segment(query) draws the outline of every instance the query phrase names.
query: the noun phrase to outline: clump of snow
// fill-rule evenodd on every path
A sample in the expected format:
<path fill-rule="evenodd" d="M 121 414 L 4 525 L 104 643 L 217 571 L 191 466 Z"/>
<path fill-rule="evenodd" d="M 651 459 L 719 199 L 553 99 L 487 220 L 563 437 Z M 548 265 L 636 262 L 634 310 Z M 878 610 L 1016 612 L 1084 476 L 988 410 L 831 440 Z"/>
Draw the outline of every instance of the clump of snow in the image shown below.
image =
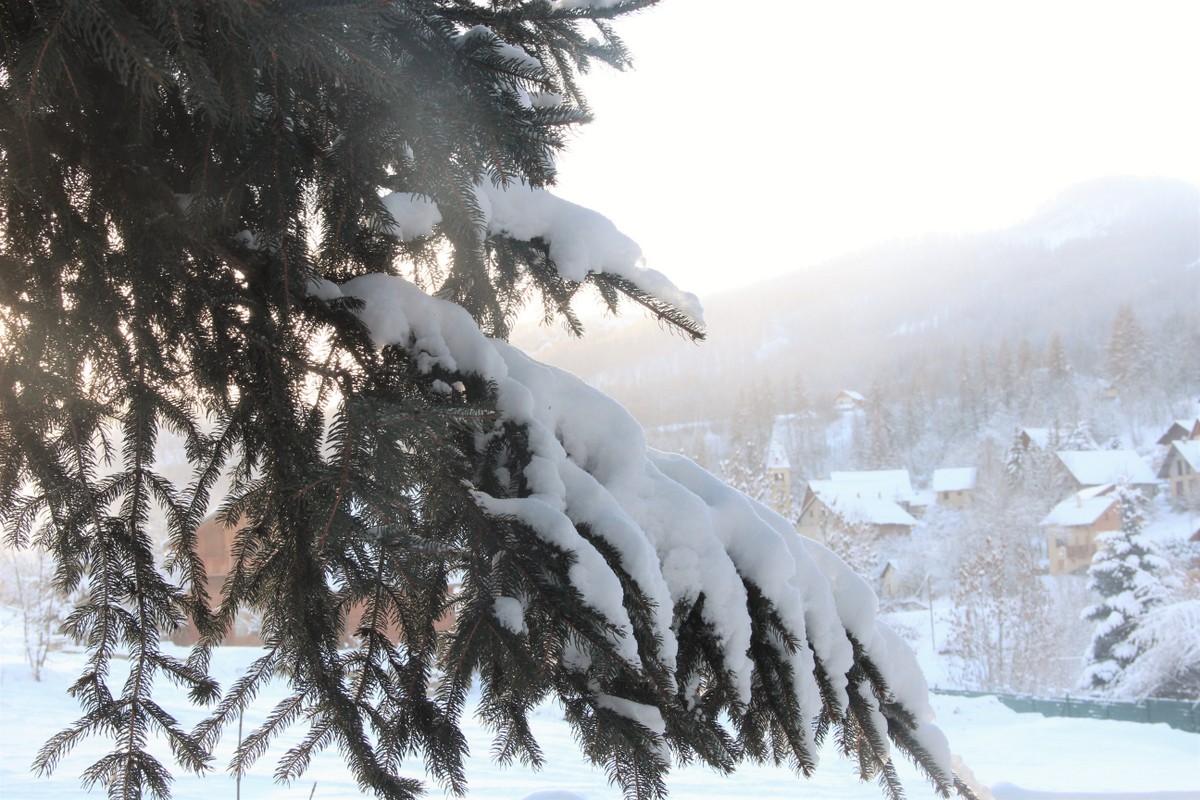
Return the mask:
<path fill-rule="evenodd" d="M 481 334 L 468 312 L 456 304 L 428 296 L 414 285 L 400 278 L 379 274 L 369 274 L 351 280 L 340 286 L 343 296 L 355 297 L 364 301 L 364 306 L 356 312 L 369 330 L 376 345 L 381 348 L 390 344 L 398 345 L 414 354 L 421 369 L 427 372 L 437 365 L 451 371 L 462 371 L 487 376 L 503 372 L 504 366 L 491 343 Z"/>
<path fill-rule="evenodd" d="M 538 109 L 557 108 L 565 103 L 565 98 L 561 94 L 553 92 L 525 92 L 524 96 L 531 107 Z"/>
<path fill-rule="evenodd" d="M 580 283 L 591 273 L 607 272 L 627 279 L 644 291 L 680 309 L 699 322 L 703 320 L 703 311 L 695 295 L 680 290 L 660 272 L 646 268 L 640 247 L 622 232 L 606 217 L 594 211 L 562 199 L 543 189 L 531 187 L 523 182 L 514 182 L 503 188 L 485 182 L 478 188 L 488 201 L 488 231 L 524 241 L 540 238 L 548 243 L 550 254 L 561 276 Z"/>
<path fill-rule="evenodd" d="M 622 0 L 552 0 L 551 7 L 555 9 L 568 9 L 572 10 L 601 9 L 610 7 L 616 4 Z"/>
<path fill-rule="evenodd" d="M 597 705 L 612 711 L 639 724 L 660 736 L 666 734 L 666 724 L 658 708 L 626 699 L 603 693 L 597 692 L 595 697 Z"/>
<path fill-rule="evenodd" d="M 318 277 L 315 277 L 309 280 L 307 288 L 309 295 L 326 302 L 343 297 L 341 289 L 338 285 L 326 279 Z"/>
<path fill-rule="evenodd" d="M 501 596 L 494 599 L 493 612 L 500 624 L 510 631 L 519 635 L 528 634 L 528 629 L 524 617 L 524 607 L 517 598 Z"/>
<path fill-rule="evenodd" d="M 387 232 L 404 241 L 411 241 L 419 237 L 431 235 L 434 231 L 436 225 L 443 219 L 436 203 L 424 196 L 408 192 L 393 192 L 383 197 L 382 202 L 394 221 L 387 226 Z"/>
<path fill-rule="evenodd" d="M 522 181 L 499 187 L 485 181 L 475 187 L 475 197 L 482 219 L 480 236 L 501 235 L 522 241 L 543 240 L 548 244 L 550 257 L 562 277 L 575 282 L 584 282 L 591 273 L 609 273 L 626 279 L 643 291 L 679 309 L 698 322 L 703 323 L 703 309 L 696 295 L 681 290 L 660 272 L 646 267 L 640 247 L 602 214 L 562 199 L 543 189 L 531 187 Z M 423 195 L 395 191 L 381 200 L 393 219 L 386 226 L 388 232 L 405 241 L 432 234 L 442 217 L 436 203 Z M 561 102 L 562 98 L 555 94 L 533 95 L 527 93 L 523 96 L 535 107 L 548 107 Z"/>
<path fill-rule="evenodd" d="M 492 28 L 484 25 L 476 25 L 459 35 L 456 41 L 460 45 L 476 39 L 483 39 L 490 42 L 493 50 L 497 55 L 506 60 L 517 62 L 519 68 L 530 70 L 542 70 L 542 65 L 540 61 L 526 52 L 522 47 L 505 42 L 498 36 Z"/>

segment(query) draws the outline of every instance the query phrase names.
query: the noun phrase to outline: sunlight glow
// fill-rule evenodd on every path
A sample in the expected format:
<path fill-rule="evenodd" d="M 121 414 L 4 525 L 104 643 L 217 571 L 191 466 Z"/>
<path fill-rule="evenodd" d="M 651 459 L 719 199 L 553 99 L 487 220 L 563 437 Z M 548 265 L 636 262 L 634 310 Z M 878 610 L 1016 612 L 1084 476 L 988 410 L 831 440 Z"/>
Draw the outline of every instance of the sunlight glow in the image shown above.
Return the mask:
<path fill-rule="evenodd" d="M 1113 175 L 1165 176 L 1199 183 L 1200 83 L 1194 60 L 1195 31 L 1200 29 L 1200 7 L 1192 2 L 1016 2 L 988 5 L 940 2 L 761 3 L 742 17 L 710 0 L 667 0 L 620 29 L 637 61 L 633 74 L 595 73 L 584 84 L 598 121 L 582 130 L 560 163 L 560 195 L 602 211 L 643 246 L 650 267 L 662 270 L 683 287 L 702 294 L 749 283 L 885 240 L 990 229 L 1013 224 L 1075 183 Z"/>

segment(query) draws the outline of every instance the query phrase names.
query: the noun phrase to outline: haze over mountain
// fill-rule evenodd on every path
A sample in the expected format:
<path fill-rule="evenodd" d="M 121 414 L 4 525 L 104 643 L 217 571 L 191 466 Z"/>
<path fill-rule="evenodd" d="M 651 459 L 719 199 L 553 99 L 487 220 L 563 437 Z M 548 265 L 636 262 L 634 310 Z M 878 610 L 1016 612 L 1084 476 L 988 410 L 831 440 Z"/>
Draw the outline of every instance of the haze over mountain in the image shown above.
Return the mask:
<path fill-rule="evenodd" d="M 1146 326 L 1176 325 L 1182 337 L 1194 337 L 1200 325 L 1200 188 L 1173 179 L 1107 178 L 1072 187 L 1011 229 L 969 236 L 925 238 L 871 248 L 766 282 L 704 299 L 710 339 L 698 346 L 667 334 L 649 319 L 603 324 L 578 341 L 545 329 L 519 332 L 520 343 L 542 360 L 575 372 L 623 402 L 646 426 L 711 419 L 727 411 L 739 390 L 770 376 L 778 383 L 799 374 L 813 397 L 830 396 L 841 388 L 867 389 L 869 382 L 899 380 L 915 371 L 954 367 L 963 351 L 1026 339 L 1036 349 L 1043 348 L 1054 330 L 1060 331 L 1071 358 L 1082 367 L 1094 366 L 1102 351 L 1117 307 L 1128 302 Z M 676 281 L 686 286 L 686 275 L 675 274 Z"/>

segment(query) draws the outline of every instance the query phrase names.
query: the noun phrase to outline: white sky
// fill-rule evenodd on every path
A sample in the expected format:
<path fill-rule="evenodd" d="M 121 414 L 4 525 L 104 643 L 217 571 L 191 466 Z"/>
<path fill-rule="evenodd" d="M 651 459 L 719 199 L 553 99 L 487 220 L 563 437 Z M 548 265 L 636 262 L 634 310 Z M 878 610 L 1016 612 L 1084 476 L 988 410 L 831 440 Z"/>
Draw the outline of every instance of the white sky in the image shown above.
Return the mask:
<path fill-rule="evenodd" d="M 1073 183 L 1112 174 L 1159 175 L 1200 182 L 1200 3 L 1194 0 L 939 2 L 765 0 L 733 5 L 712 0 L 663 0 L 662 4 L 617 26 L 636 59 L 635 71 L 621 74 L 604 68 L 587 77 L 585 85 L 598 120 L 582 129 L 560 161 L 559 195 L 602 212 L 641 244 L 650 267 L 664 272 L 682 287 L 703 295 L 797 269 L 870 243 L 937 232 L 981 230 L 1012 224 Z"/>

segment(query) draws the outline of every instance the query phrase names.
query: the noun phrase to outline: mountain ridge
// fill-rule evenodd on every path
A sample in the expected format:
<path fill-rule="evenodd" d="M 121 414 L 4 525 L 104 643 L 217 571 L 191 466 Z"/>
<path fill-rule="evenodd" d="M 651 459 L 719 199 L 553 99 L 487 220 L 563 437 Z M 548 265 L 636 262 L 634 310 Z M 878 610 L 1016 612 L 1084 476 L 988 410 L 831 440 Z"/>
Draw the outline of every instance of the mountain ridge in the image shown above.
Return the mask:
<path fill-rule="evenodd" d="M 710 339 L 697 347 L 656 330 L 648 319 L 611 327 L 583 340 L 541 342 L 536 357 L 579 374 L 625 403 L 646 424 L 691 421 L 699 385 L 720 405 L 739 386 L 753 385 L 767 373 L 802 376 L 811 391 L 822 392 L 894 379 L 931 362 L 957 361 L 962 351 L 1025 339 L 1039 349 L 1059 330 L 1072 358 L 1087 362 L 1102 350 L 1114 311 L 1125 302 L 1148 324 L 1168 324 L 1173 318 L 1194 329 L 1200 302 L 1200 188 L 1175 179 L 1103 178 L 1074 186 L 1039 207 L 1024 221 L 1002 230 L 959 236 L 934 236 L 870 247 L 815 266 L 715 295 L 705 301 Z"/>

